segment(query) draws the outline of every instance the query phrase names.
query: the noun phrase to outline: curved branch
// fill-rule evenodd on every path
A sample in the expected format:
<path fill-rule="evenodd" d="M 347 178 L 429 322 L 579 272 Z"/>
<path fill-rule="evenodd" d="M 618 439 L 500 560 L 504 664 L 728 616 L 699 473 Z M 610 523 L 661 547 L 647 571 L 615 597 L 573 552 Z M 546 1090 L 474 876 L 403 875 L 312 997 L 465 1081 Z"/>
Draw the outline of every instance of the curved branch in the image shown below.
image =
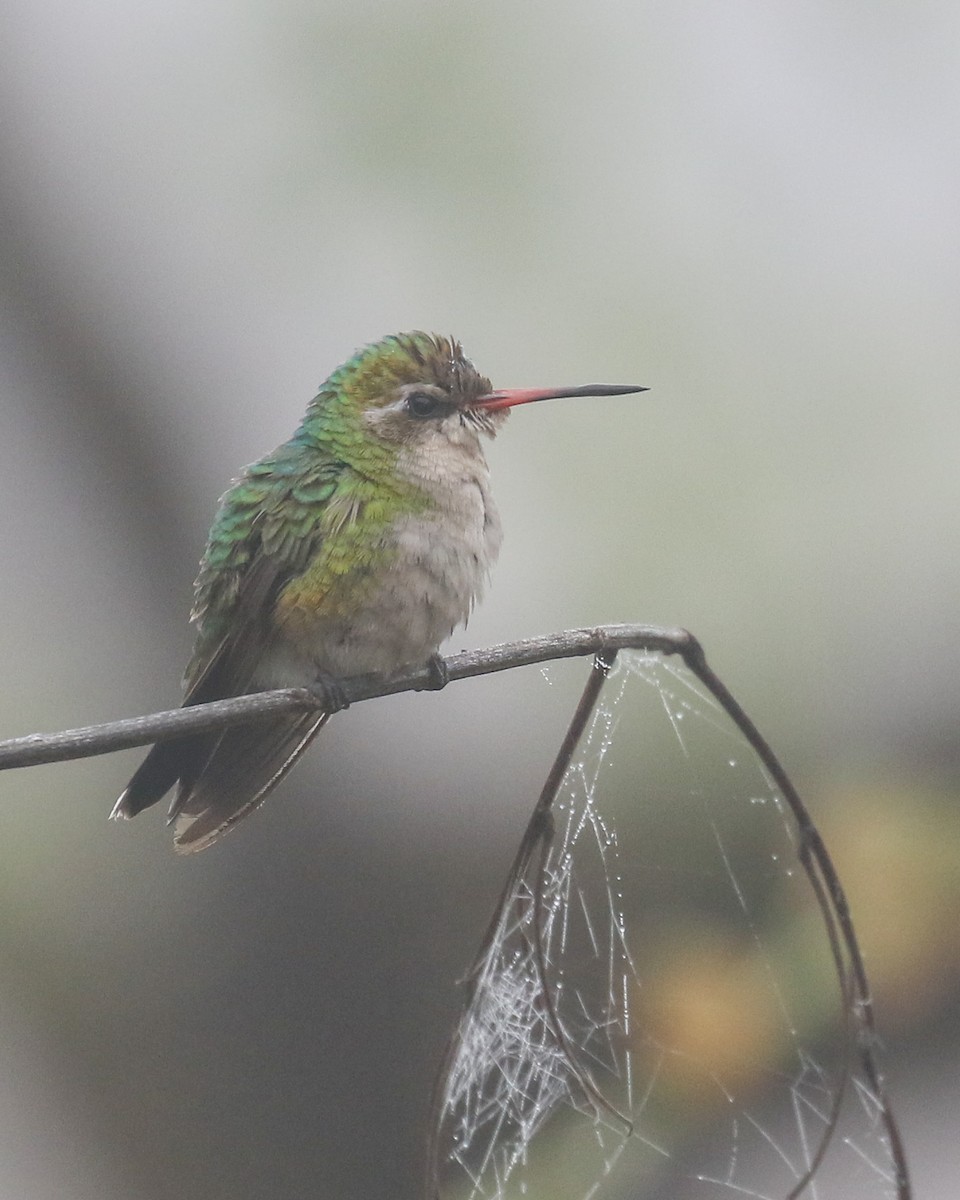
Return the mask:
<path fill-rule="evenodd" d="M 268 691 L 51 734 L 33 734 L 0 742 L 0 770 L 89 757 L 181 736 L 224 729 L 235 725 L 250 724 L 286 713 L 325 708 L 322 686 L 315 691 L 305 688 Z M 612 625 L 563 631 L 537 638 L 459 653 L 443 660 L 440 684 L 436 668 L 427 665 L 413 668 L 386 679 L 372 675 L 357 676 L 339 682 L 339 690 L 348 704 L 408 691 L 437 690 L 443 683 L 553 660 L 629 648 L 687 655 L 700 652 L 694 638 L 683 630 L 640 625 Z"/>

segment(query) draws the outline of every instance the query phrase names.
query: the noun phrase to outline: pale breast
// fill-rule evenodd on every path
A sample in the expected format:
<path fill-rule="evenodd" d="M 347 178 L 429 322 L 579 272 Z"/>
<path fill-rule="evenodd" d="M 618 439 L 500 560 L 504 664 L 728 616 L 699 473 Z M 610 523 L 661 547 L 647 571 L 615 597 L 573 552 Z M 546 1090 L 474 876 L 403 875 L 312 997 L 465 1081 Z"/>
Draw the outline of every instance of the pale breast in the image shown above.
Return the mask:
<path fill-rule="evenodd" d="M 466 620 L 483 589 L 500 547 L 502 527 L 485 478 L 475 477 L 436 487 L 431 510 L 397 518 L 387 538 L 390 549 L 388 564 L 376 587 L 332 644 L 324 648 L 333 674 L 346 670 L 389 672 L 407 664 L 423 662 Z"/>
<path fill-rule="evenodd" d="M 308 682 L 318 669 L 336 677 L 372 672 L 392 673 L 404 666 L 425 662 L 466 618 L 482 593 L 489 572 L 499 552 L 502 536 L 499 516 L 491 496 L 485 461 L 473 457 L 468 461 L 448 462 L 417 480 L 431 501 L 426 509 L 396 517 L 379 539 L 385 554 L 372 579 L 368 579 L 348 615 L 317 614 L 310 624 L 309 639 L 298 636 L 296 647 L 288 642 L 275 645 L 265 657 L 259 674 L 261 686 Z"/>

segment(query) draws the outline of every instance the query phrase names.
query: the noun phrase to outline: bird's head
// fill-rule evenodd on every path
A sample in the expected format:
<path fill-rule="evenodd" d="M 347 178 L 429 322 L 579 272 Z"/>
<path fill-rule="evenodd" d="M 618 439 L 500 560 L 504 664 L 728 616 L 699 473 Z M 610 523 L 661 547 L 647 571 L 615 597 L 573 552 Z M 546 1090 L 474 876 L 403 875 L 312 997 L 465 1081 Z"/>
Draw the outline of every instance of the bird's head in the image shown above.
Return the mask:
<path fill-rule="evenodd" d="M 493 438 L 513 406 L 551 398 L 623 394 L 647 390 L 631 386 L 590 385 L 576 388 L 493 390 L 490 380 L 478 371 L 455 338 L 416 332 L 390 336 L 359 351 L 328 378 L 307 416 L 313 426 L 340 424 L 349 427 L 350 435 L 393 446 L 442 450 L 445 444 L 478 448 L 480 434 Z M 347 429 L 336 430 L 341 441 Z"/>

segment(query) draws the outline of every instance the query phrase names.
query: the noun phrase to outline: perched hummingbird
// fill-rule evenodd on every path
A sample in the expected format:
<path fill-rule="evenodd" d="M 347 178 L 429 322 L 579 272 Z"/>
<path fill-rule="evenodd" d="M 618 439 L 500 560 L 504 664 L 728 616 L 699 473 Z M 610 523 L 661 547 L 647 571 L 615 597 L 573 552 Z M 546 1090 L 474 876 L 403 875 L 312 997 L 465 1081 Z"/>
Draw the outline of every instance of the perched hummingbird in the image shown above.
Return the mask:
<path fill-rule="evenodd" d="M 184 679 L 185 706 L 265 689 L 304 686 L 365 673 L 390 674 L 428 661 L 476 603 L 501 545 L 501 523 L 491 495 L 481 436 L 493 437 L 513 406 L 556 397 L 627 394 L 646 389 L 622 386 L 494 391 L 452 338 L 416 332 L 391 336 L 360 350 L 325 381 L 291 440 L 245 469 L 221 499 L 197 578 L 191 619 L 199 633 Z M 177 785 L 169 816 L 179 852 L 203 850 L 260 804 L 295 763 L 330 715 L 313 710 L 227 730 L 163 741 L 154 746 L 113 808 L 112 818 L 131 818 Z"/>

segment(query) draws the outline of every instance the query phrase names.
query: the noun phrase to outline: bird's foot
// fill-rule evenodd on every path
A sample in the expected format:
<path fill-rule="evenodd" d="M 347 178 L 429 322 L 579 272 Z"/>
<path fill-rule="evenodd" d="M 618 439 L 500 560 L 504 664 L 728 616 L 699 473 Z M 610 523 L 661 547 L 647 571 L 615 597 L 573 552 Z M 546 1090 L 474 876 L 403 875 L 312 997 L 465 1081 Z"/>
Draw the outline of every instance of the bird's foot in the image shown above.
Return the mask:
<path fill-rule="evenodd" d="M 428 659 L 426 664 L 429 680 L 420 690 L 442 690 L 449 681 L 449 673 L 445 659 L 439 653 L 435 653 Z"/>
<path fill-rule="evenodd" d="M 345 693 L 340 680 L 326 672 L 320 671 L 313 682 L 309 685 L 308 689 L 318 700 L 327 714 L 332 715 L 346 709 L 350 706 L 350 702 Z"/>

